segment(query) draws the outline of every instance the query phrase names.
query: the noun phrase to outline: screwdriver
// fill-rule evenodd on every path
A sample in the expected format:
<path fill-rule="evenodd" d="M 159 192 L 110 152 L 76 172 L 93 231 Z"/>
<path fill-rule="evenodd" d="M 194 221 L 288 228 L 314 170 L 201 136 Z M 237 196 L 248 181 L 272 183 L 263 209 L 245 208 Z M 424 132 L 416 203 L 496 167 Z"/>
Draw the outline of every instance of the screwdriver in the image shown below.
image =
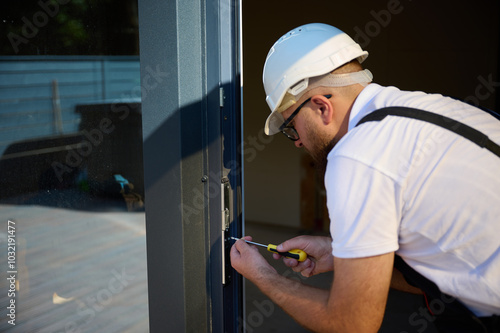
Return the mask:
<path fill-rule="evenodd" d="M 307 256 L 307 253 L 302 250 L 298 249 L 294 249 L 287 252 L 279 252 L 277 249 L 277 245 L 270 244 L 266 245 L 246 240 L 242 239 L 246 242 L 255 245 L 267 248 L 268 251 L 272 252 L 277 253 L 285 257 L 295 259 L 301 262 L 306 260 Z M 240 238 L 233 237 L 229 237 L 234 240 L 239 240 Z"/>

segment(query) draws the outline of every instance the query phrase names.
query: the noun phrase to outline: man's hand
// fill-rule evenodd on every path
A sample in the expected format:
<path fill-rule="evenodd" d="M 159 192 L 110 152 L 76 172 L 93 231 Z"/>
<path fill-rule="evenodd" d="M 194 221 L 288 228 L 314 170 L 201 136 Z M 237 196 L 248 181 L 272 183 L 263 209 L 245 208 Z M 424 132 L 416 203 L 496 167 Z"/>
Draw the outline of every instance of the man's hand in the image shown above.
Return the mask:
<path fill-rule="evenodd" d="M 230 251 L 231 263 L 232 267 L 239 273 L 252 282 L 257 285 L 263 280 L 267 279 L 271 276 L 279 274 L 275 270 L 259 252 L 256 246 L 246 243 L 243 239 L 251 241 L 253 237 L 246 236 L 235 242 Z"/>
<path fill-rule="evenodd" d="M 335 278 L 330 291 L 319 289 L 285 277 L 278 274 L 260 254 L 256 248 L 242 240 L 238 240 L 231 249 L 231 263 L 236 270 L 251 281 L 276 304 L 282 308 L 303 326 L 314 332 L 378 332 L 383 319 L 392 272 L 394 260 L 394 252 L 370 257 L 349 259 L 345 258 L 333 258 L 331 251 L 331 240 L 327 237 L 300 236 L 286 241 L 280 251 L 290 250 L 296 248 L 306 251 L 309 255 L 310 264 L 294 262 L 290 259 L 284 259 L 294 270 L 299 271 L 304 275 L 312 275 L 331 270 L 335 264 Z M 244 237 L 245 240 L 251 240 L 251 237 Z"/>
<path fill-rule="evenodd" d="M 300 249 L 304 251 L 308 254 L 308 258 L 304 262 L 299 262 L 294 259 L 286 258 L 282 259 L 286 266 L 291 267 L 295 272 L 299 272 L 306 277 L 333 270 L 333 258 L 331 245 L 332 239 L 328 237 L 314 236 L 299 236 L 284 242 L 277 247 L 278 251 L 283 252 L 295 249 Z M 282 257 L 278 254 L 273 254 L 274 259 L 278 259 Z"/>

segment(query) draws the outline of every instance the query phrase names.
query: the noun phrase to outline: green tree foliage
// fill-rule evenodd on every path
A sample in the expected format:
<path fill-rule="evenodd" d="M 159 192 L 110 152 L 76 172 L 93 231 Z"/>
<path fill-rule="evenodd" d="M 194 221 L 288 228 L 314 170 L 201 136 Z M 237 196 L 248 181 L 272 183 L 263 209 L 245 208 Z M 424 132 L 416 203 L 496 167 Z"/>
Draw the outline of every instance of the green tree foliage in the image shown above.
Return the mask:
<path fill-rule="evenodd" d="M 138 55 L 138 33 L 137 0 L 17 0 L 15 1 L 2 1 L 0 5 L 0 32 L 2 40 L 0 47 L 1 55 Z"/>

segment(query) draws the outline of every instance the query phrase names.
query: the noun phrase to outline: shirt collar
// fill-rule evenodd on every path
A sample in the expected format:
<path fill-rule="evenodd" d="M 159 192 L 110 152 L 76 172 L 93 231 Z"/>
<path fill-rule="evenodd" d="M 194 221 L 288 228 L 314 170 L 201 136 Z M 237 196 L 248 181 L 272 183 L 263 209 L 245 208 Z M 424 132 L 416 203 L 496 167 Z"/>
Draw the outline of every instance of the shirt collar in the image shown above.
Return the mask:
<path fill-rule="evenodd" d="M 367 106 L 370 102 L 379 92 L 383 87 L 375 83 L 371 83 L 364 88 L 357 97 L 351 109 L 349 118 L 349 122 L 348 131 L 355 127 L 360 120 L 367 114 L 373 110 Z"/>

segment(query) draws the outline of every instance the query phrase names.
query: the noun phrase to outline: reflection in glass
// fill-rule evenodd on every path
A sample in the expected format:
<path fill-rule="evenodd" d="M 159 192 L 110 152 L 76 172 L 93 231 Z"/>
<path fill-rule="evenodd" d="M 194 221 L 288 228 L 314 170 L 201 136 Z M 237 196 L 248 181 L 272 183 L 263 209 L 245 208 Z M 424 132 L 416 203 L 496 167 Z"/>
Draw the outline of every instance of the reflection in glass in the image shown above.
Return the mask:
<path fill-rule="evenodd" d="M 137 1 L 93 0 L 62 0 L 22 1 L 0 4 L 0 31 L 6 38 L 0 49 L 0 237 L 1 258 L 0 289 L 0 303 L 11 306 L 0 323 L 0 331 L 17 332 L 147 332 L 148 324 L 144 198 L 139 64 L 137 30 Z"/>

